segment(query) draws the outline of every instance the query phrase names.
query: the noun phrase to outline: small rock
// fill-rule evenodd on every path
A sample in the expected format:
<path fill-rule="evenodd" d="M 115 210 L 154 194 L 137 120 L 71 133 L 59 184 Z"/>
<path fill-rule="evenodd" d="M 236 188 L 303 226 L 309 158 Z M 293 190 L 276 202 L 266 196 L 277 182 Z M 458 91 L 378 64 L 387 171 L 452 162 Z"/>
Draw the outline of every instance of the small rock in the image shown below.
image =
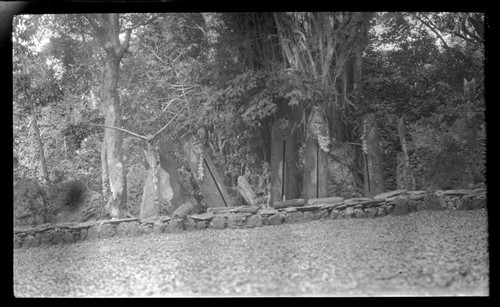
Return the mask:
<path fill-rule="evenodd" d="M 164 232 L 167 226 L 167 225 L 161 222 L 162 221 L 157 221 L 153 226 L 153 232 L 159 234 Z"/>
<path fill-rule="evenodd" d="M 187 202 L 181 205 L 172 213 L 172 217 L 174 218 L 178 218 L 182 219 L 183 218 L 192 212 L 195 207 L 195 206 L 191 201 L 187 201 Z"/>
<path fill-rule="evenodd" d="M 280 213 L 278 213 L 269 217 L 269 224 L 272 225 L 278 225 L 282 224 L 284 218 L 282 214 Z"/>
<path fill-rule="evenodd" d="M 348 207 L 343 210 L 339 212 L 339 218 L 350 218 L 352 217 L 354 213 L 354 209 L 352 207 Z"/>
<path fill-rule="evenodd" d="M 250 216 L 247 220 L 245 226 L 247 228 L 261 227 L 262 225 L 262 221 L 261 217 L 257 215 L 252 215 L 254 216 Z"/>
<path fill-rule="evenodd" d="M 294 212 L 290 212 L 286 213 L 285 218 L 285 223 L 298 223 L 303 221 L 303 213 L 301 212 L 296 211 Z"/>
<path fill-rule="evenodd" d="M 52 238 L 52 243 L 55 244 L 61 244 L 64 233 L 62 230 L 58 229 L 53 233 Z"/>
<path fill-rule="evenodd" d="M 313 213 L 309 211 L 305 211 L 307 212 L 304 212 L 303 217 L 304 221 L 310 221 L 315 219 L 315 217 Z"/>
<path fill-rule="evenodd" d="M 80 240 L 82 241 L 87 239 L 88 231 L 86 228 L 82 228 L 80 231 Z"/>
<path fill-rule="evenodd" d="M 367 208 L 364 210 L 366 217 L 373 218 L 377 216 L 378 208 Z"/>
<path fill-rule="evenodd" d="M 253 206 L 241 206 L 239 207 L 233 208 L 230 212 L 248 213 L 254 214 L 258 212 L 259 211 L 259 207 Z"/>
<path fill-rule="evenodd" d="M 99 236 L 99 235 L 98 231 L 97 226 L 93 226 L 88 229 L 88 233 L 87 236 L 88 240 L 94 240 L 98 238 Z"/>
<path fill-rule="evenodd" d="M 146 234 L 153 233 L 153 228 L 151 224 L 143 224 L 138 227 L 142 230 L 142 233 Z"/>
<path fill-rule="evenodd" d="M 385 216 L 386 214 L 386 209 L 384 207 L 380 207 L 378 208 L 377 209 L 377 216 Z"/>
<path fill-rule="evenodd" d="M 330 214 L 330 218 L 333 219 L 334 219 L 338 218 L 339 214 L 339 210 L 333 209 Z"/>
<path fill-rule="evenodd" d="M 394 207 L 392 213 L 392 215 L 403 215 L 408 213 L 409 211 L 407 205 L 407 201 L 402 199 L 398 199 L 393 202 Z"/>
<path fill-rule="evenodd" d="M 74 237 L 72 233 L 68 231 L 69 232 L 67 232 L 63 235 L 62 240 L 65 244 L 73 243 L 74 241 Z"/>
<path fill-rule="evenodd" d="M 99 238 L 108 238 L 112 237 L 116 234 L 115 229 L 115 225 L 108 223 L 106 223 L 99 226 Z"/>
<path fill-rule="evenodd" d="M 328 211 L 325 209 L 321 209 L 323 210 L 320 210 L 314 213 L 315 219 L 320 219 L 328 217 Z"/>
<path fill-rule="evenodd" d="M 239 214 L 229 214 L 227 220 L 227 227 L 230 228 L 238 228 L 243 226 L 246 218 L 243 216 Z"/>
<path fill-rule="evenodd" d="M 196 223 L 196 225 L 197 229 L 201 230 L 202 229 L 206 229 L 208 226 L 208 222 L 204 221 L 200 221 Z"/>
<path fill-rule="evenodd" d="M 310 205 L 299 207 L 294 208 L 298 211 L 306 212 L 307 211 L 316 211 L 323 208 L 323 205 L 321 204 L 313 204 L 315 205 Z"/>
<path fill-rule="evenodd" d="M 21 236 L 15 235 L 14 238 L 14 248 L 19 248 L 22 246 L 22 242 L 23 243 L 21 238 L 19 237 Z"/>
<path fill-rule="evenodd" d="M 196 226 L 196 222 L 191 218 L 189 217 L 187 217 L 183 219 L 183 224 L 184 228 L 186 231 L 190 231 L 195 230 Z"/>
<path fill-rule="evenodd" d="M 220 216 L 215 216 L 212 220 L 210 224 L 211 227 L 215 229 L 224 229 L 226 225 L 226 220 L 224 217 Z"/>
<path fill-rule="evenodd" d="M 265 226 L 269 225 L 269 217 L 267 216 L 261 216 L 262 221 L 262 225 Z"/>
<path fill-rule="evenodd" d="M 35 237 L 31 235 L 29 235 L 24 238 L 24 241 L 22 245 L 23 248 L 28 248 L 32 247 L 35 241 Z"/>
<path fill-rule="evenodd" d="M 366 215 L 363 211 L 362 209 L 354 209 L 354 216 L 357 218 L 365 218 L 366 216 Z"/>
<path fill-rule="evenodd" d="M 183 224 L 183 220 L 181 219 L 171 219 L 168 225 L 168 229 L 170 233 L 174 233 L 181 232 L 184 230 Z"/>
<path fill-rule="evenodd" d="M 417 207 L 420 202 L 421 201 L 417 201 L 415 200 L 409 199 L 406 204 L 407 206 L 408 212 L 413 212 L 417 211 Z"/>

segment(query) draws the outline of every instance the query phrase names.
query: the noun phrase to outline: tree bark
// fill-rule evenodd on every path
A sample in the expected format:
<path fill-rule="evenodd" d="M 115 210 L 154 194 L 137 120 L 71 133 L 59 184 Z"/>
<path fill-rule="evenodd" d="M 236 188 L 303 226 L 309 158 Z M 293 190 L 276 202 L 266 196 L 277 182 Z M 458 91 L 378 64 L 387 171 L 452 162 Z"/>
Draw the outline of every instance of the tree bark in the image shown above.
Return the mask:
<path fill-rule="evenodd" d="M 47 166 L 44 153 L 44 149 L 38 125 L 36 113 L 34 105 L 33 106 L 33 102 L 30 107 L 31 117 L 32 115 L 31 123 L 33 130 L 35 138 L 35 140 L 38 146 L 39 150 L 39 157 L 40 163 L 42 167 L 42 173 L 45 183 L 46 184 L 50 184 L 49 174 L 48 173 Z"/>

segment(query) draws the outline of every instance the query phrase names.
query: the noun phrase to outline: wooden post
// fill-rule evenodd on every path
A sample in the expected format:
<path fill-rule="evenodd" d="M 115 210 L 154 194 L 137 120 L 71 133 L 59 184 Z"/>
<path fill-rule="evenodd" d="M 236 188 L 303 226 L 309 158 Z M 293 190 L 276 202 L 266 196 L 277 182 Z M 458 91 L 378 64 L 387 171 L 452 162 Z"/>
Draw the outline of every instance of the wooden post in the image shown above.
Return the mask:
<path fill-rule="evenodd" d="M 297 198 L 298 194 L 298 190 L 296 185 L 295 172 L 296 152 L 295 152 L 293 136 L 289 124 L 283 121 L 279 121 L 273 124 L 271 135 L 271 196 L 270 198 L 271 204 L 280 201 Z"/>
<path fill-rule="evenodd" d="M 384 192 L 384 184 L 383 161 L 382 152 L 380 147 L 376 122 L 374 113 L 370 113 L 363 116 L 362 133 L 364 153 L 363 152 L 364 158 L 364 192 L 366 197 L 370 197 Z"/>
<path fill-rule="evenodd" d="M 399 189 L 416 190 L 416 183 L 412 173 L 409 158 L 407 144 L 405 135 L 405 131 L 404 116 L 402 116 L 398 121 L 398 129 L 401 147 L 402 148 L 401 157 L 402 168 L 401 173 L 402 181 L 397 188 Z"/>
<path fill-rule="evenodd" d="M 320 107 L 314 107 L 311 112 L 308 122 L 304 156 L 303 196 L 304 199 L 317 198 L 322 198 L 327 197 L 327 156 L 329 140 L 328 127 L 325 117 Z"/>
<path fill-rule="evenodd" d="M 223 182 L 210 157 L 205 150 L 199 139 L 193 133 L 186 133 L 181 139 L 183 150 L 185 152 L 195 179 L 205 200 L 205 204 L 207 208 L 214 207 L 230 207 L 234 205 L 228 194 Z"/>

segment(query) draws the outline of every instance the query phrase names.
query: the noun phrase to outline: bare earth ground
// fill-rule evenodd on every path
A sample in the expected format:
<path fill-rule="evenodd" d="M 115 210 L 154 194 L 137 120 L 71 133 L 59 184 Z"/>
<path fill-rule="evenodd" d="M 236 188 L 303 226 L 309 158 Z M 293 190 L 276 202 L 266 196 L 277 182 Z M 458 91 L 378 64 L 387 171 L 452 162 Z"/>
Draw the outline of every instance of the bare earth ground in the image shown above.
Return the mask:
<path fill-rule="evenodd" d="M 161 296 L 374 296 L 441 295 L 489 295 L 489 269 L 487 211 L 483 209 L 471 211 L 421 211 L 402 216 L 391 216 L 369 219 L 351 219 L 321 220 L 298 224 L 287 224 L 249 229 L 204 230 L 174 234 L 153 234 L 132 238 L 110 238 L 92 242 L 88 241 L 67 245 L 14 250 L 14 296 L 19 297 L 128 297 Z"/>

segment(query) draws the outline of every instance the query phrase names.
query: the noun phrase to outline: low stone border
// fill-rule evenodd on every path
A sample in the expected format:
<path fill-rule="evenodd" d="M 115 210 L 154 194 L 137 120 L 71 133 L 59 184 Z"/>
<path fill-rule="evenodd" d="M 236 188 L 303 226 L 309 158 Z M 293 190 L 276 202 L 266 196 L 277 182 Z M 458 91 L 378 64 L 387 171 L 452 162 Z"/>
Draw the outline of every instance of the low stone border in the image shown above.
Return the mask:
<path fill-rule="evenodd" d="M 286 223 L 297 223 L 327 218 L 333 219 L 342 218 L 373 218 L 389 214 L 400 215 L 415 211 L 428 210 L 468 210 L 486 208 L 486 192 L 483 188 L 476 190 L 451 190 L 430 192 L 398 190 L 384 193 L 371 198 L 360 198 L 344 199 L 337 197 L 293 201 L 291 207 L 281 204 L 279 209 L 271 208 L 261 208 L 244 206 L 240 207 L 231 207 L 209 208 L 206 213 L 189 215 L 181 219 L 168 217 L 162 217 L 158 219 L 146 219 L 132 218 L 108 220 L 102 220 L 82 223 L 46 224 L 39 225 L 33 228 L 14 228 L 14 248 L 27 248 L 40 245 L 67 244 L 87 240 L 95 240 L 99 238 L 137 236 L 147 233 L 173 233 L 185 231 L 201 230 L 207 228 L 221 229 L 228 228 L 249 228 Z"/>

